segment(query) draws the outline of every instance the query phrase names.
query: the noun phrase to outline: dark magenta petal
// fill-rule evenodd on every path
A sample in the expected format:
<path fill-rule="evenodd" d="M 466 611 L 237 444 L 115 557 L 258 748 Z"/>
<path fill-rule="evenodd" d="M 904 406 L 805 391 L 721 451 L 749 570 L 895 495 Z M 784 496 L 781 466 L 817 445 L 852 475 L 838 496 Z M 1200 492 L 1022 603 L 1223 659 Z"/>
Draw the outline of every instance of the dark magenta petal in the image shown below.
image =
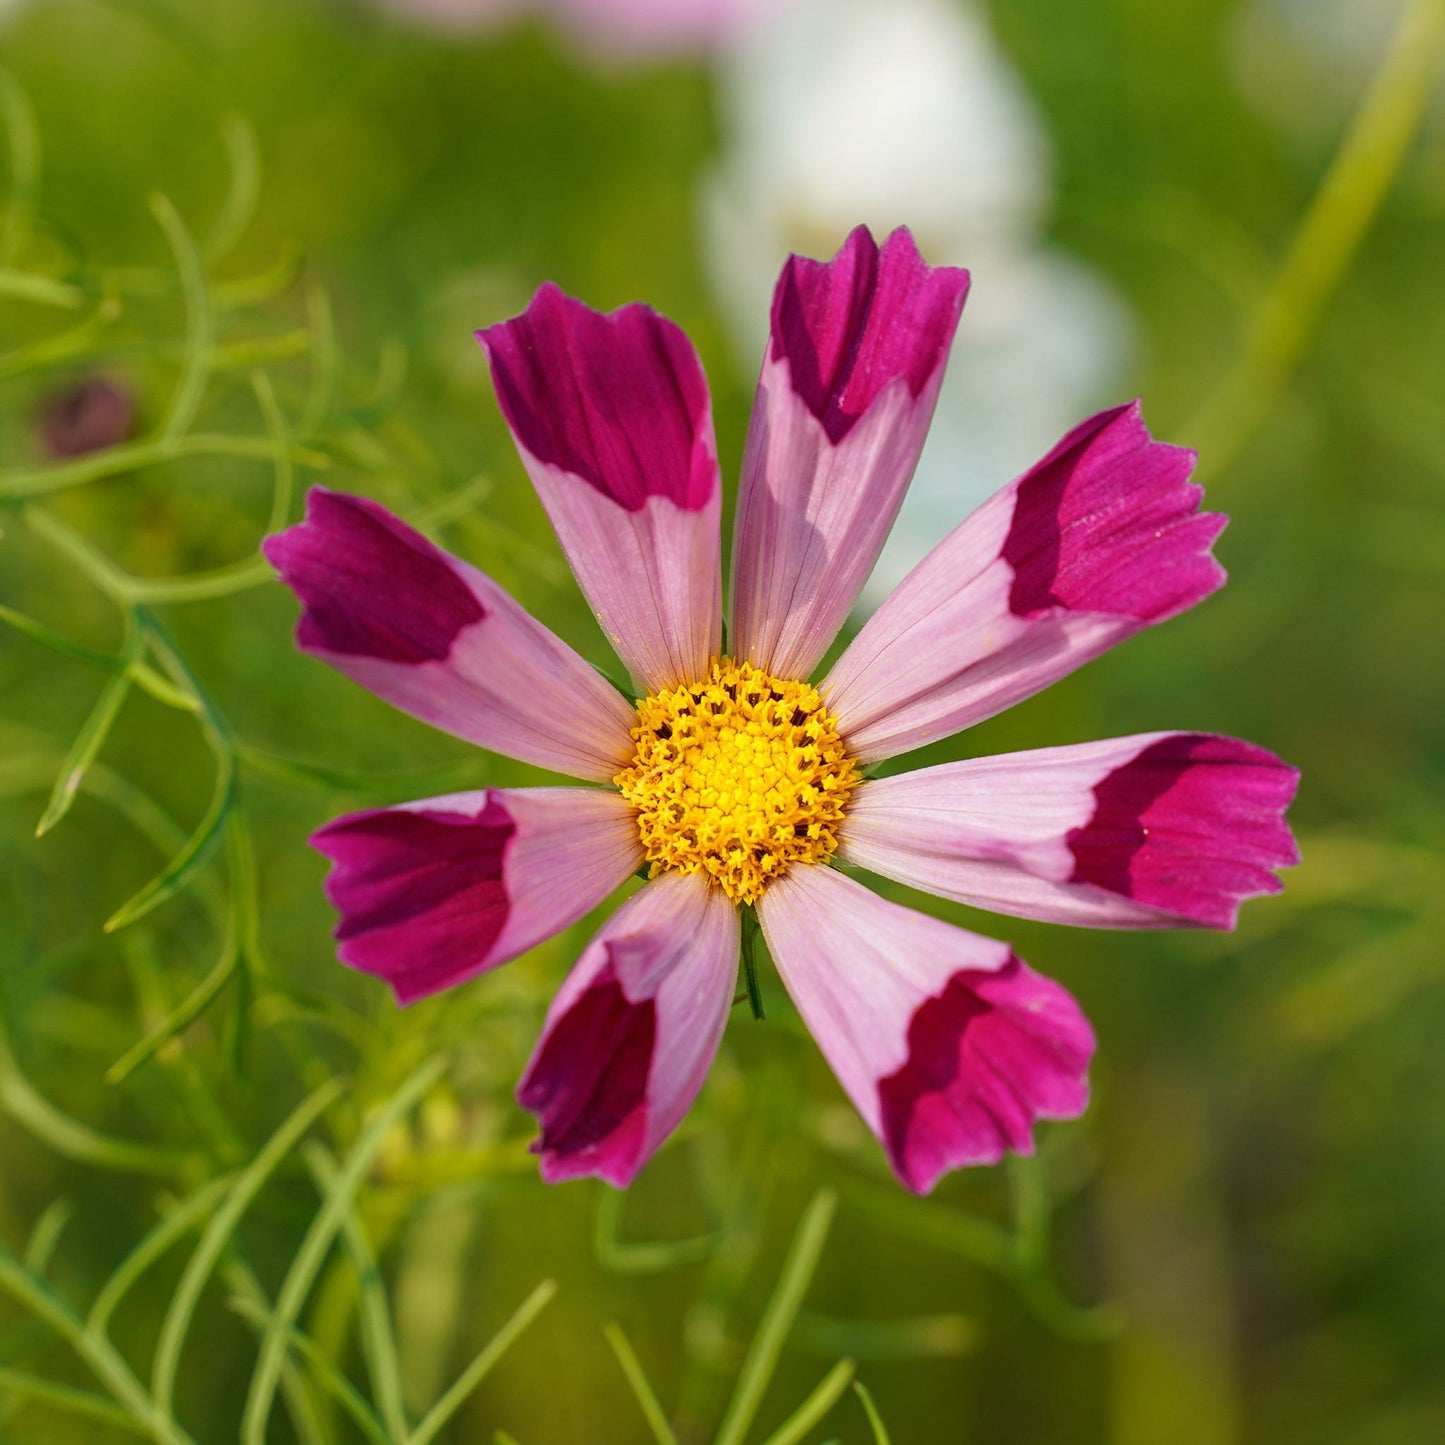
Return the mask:
<path fill-rule="evenodd" d="M 1298 863 L 1298 851 L 1284 816 L 1298 785 L 1298 772 L 1262 748 L 1232 738 L 1180 733 L 1156 742 L 1094 786 L 1095 812 L 1087 824 L 1067 834 L 1075 865 L 1072 881 L 1093 884 L 1142 903 L 1212 927 L 1233 928 L 1242 899 L 1283 888 L 1273 870 Z"/>
<path fill-rule="evenodd" d="M 326 882 L 328 896 L 341 915 L 336 934 L 341 958 L 351 966 L 387 979 L 403 1003 L 467 979 L 479 970 L 506 923 L 510 909 L 502 872 L 507 848 L 516 826 L 502 803 L 492 797 L 475 817 L 461 812 L 384 809 L 352 815 L 322 828 L 310 841 L 335 864 Z"/>
<path fill-rule="evenodd" d="M 788 360 L 793 387 L 835 444 L 840 441 L 890 381 L 902 376 L 916 398 L 946 359 L 969 286 L 968 272 L 948 267 L 930 268 L 921 258 L 907 229 L 895 230 L 880 250 L 865 225 L 855 228 L 831 262 L 791 255 L 775 289 L 772 313 L 772 356 Z"/>
<path fill-rule="evenodd" d="M 262 551 L 305 605 L 296 638 L 305 649 L 407 664 L 446 660 L 458 633 L 487 615 L 481 603 L 437 547 L 373 501 L 314 487 L 308 494 L 306 521 L 265 540 Z"/>
<path fill-rule="evenodd" d="M 707 383 L 694 349 L 678 327 L 646 306 L 635 303 L 608 314 L 597 313 L 547 282 L 520 316 L 476 333 L 489 358 L 498 402 L 517 441 L 538 461 L 574 475 L 629 511 L 640 511 L 650 496 L 664 496 L 685 510 L 700 510 L 712 500 L 718 484 Z"/>
<path fill-rule="evenodd" d="M 530 1147 L 543 1156 L 543 1173 L 550 1183 L 594 1173 L 621 1187 L 630 1181 L 638 1167 L 646 1139 L 648 1084 L 656 1036 L 656 1004 L 651 997 L 634 1003 L 627 998 L 610 962 L 571 1007 L 549 1027 L 538 1053 L 518 1091 L 518 1102 L 538 1116 L 543 1133 Z"/>
<path fill-rule="evenodd" d="M 959 971 L 940 994 L 926 1000 L 914 1014 L 907 1035 L 908 1059 L 897 1072 L 879 1081 L 883 1140 L 896 1170 L 911 1190 L 925 1194 L 942 1174 L 959 1166 L 997 1162 L 1007 1152 L 1032 1153 L 1032 1125 L 1037 1118 L 1074 1118 L 1087 1106 L 1086 1071 L 1095 1046 L 1092 1029 L 1068 991 L 1012 958 L 998 971 Z"/>
<path fill-rule="evenodd" d="M 1195 461 L 1193 452 L 1152 440 L 1136 402 L 1098 414 L 1076 428 L 1019 482 L 1013 520 L 1002 551 L 1014 574 L 1008 602 L 1015 615 L 1029 617 L 1054 607 L 1131 617 L 1147 623 L 1158 622 L 1189 608 L 1224 584 L 1226 574 L 1208 550 L 1228 520 L 1223 515 L 1198 513 L 1203 488 L 1188 481 Z"/>

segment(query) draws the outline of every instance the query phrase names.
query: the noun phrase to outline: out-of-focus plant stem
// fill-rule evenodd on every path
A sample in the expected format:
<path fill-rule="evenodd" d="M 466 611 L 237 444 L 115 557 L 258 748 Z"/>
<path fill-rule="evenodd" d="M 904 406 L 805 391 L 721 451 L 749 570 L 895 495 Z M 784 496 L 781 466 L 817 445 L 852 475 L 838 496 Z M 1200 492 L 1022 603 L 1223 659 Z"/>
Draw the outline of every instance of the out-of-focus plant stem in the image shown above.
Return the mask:
<path fill-rule="evenodd" d="M 1200 452 L 1202 468 L 1211 476 L 1225 470 L 1274 405 L 1306 351 L 1325 308 L 1352 261 L 1367 230 L 1393 184 L 1417 132 L 1445 55 L 1445 0 L 1413 0 L 1402 15 L 1389 48 L 1355 114 L 1342 143 L 1297 232 L 1279 272 L 1251 320 L 1244 349 L 1236 365 L 1202 409 L 1179 434 Z"/>

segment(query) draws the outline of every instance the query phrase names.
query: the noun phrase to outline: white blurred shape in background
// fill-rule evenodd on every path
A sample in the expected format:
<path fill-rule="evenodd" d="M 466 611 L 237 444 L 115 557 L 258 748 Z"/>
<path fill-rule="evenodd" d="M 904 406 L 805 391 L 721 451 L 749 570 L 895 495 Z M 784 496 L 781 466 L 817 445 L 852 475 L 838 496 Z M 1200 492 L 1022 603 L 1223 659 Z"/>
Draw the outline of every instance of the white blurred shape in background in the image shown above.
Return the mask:
<path fill-rule="evenodd" d="M 798 0 L 763 17 L 718 57 L 724 137 L 720 163 L 703 183 L 703 241 L 710 274 L 746 366 L 757 366 L 766 341 L 771 290 L 787 251 L 829 256 L 860 220 L 880 239 L 897 225 L 909 225 L 926 260 L 969 267 L 972 285 L 926 450 L 897 524 L 864 595 L 874 604 L 977 503 L 1044 454 L 1068 428 L 1113 395 L 1129 350 L 1130 318 L 1113 292 L 1082 265 L 1042 243 L 1041 228 L 1049 197 L 1049 146 L 1036 110 L 978 11 L 960 0 Z"/>

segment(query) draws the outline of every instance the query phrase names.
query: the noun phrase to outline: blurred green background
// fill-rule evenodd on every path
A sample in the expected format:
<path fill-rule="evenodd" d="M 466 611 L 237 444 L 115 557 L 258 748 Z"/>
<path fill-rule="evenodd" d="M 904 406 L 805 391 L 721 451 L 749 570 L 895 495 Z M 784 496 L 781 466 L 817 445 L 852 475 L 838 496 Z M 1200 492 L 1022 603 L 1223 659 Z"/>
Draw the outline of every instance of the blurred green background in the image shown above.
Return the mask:
<path fill-rule="evenodd" d="M 544 278 L 603 308 L 643 298 L 684 326 L 708 367 L 730 489 L 756 375 L 708 188 L 747 170 L 747 83 L 787 6 L 747 18 L 747 38 L 662 35 L 582 2 L 466 28 L 338 0 L 42 0 L 0 7 L 0 1364 L 0 1440 L 609 1442 L 813 1440 L 1078 1445 L 1414 1445 L 1445 1438 L 1445 988 L 1445 627 L 1445 130 L 1439 83 L 1445 5 L 1337 0 L 1012 0 L 951 10 L 1030 109 L 951 151 L 947 127 L 915 137 L 941 153 L 916 194 L 861 192 L 859 220 L 915 223 L 926 256 L 975 266 L 965 337 L 991 276 L 1049 254 L 1087 277 L 1109 320 L 1077 331 L 1076 411 L 1139 393 L 1156 435 L 1200 448 L 1210 504 L 1234 517 L 1219 549 L 1233 581 L 1216 600 L 928 755 L 931 760 L 1177 726 L 1256 739 L 1305 770 L 1296 816 L 1306 862 L 1230 936 L 1088 934 L 916 904 L 1004 938 L 1081 999 L 1101 1038 L 1089 1115 L 1042 1129 L 1036 1161 L 952 1176 L 926 1201 L 900 1190 L 768 971 L 766 1024 L 737 1013 L 699 1106 L 626 1197 L 589 1182 L 545 1188 L 526 1149 L 532 1122 L 510 1098 L 550 996 L 596 919 L 453 994 L 399 1013 L 383 986 L 337 965 L 310 830 L 348 807 L 541 776 L 413 724 L 292 649 L 293 602 L 256 556 L 256 541 L 312 480 L 378 497 L 494 576 L 587 656 L 604 653 L 501 424 L 471 330 L 519 310 Z M 1053 153 L 1012 222 L 987 212 L 1018 171 L 1009 161 L 978 215 L 939 219 L 939 195 L 1010 147 L 1013 123 Z M 787 244 L 832 249 L 838 218 L 748 182 L 734 219 L 779 267 Z M 1056 319 L 1047 303 L 1017 337 L 1020 409 L 1051 401 L 1049 365 L 1029 359 Z M 863 115 L 914 79 L 912 75 L 850 71 L 843 96 Z M 795 37 L 777 72 L 806 89 L 825 55 Z M 765 160 L 792 142 L 773 115 L 749 142 Z M 862 0 L 842 2 L 814 34 L 865 24 Z M 939 450 L 930 464 L 963 479 L 978 457 Z M 118 389 L 83 409 L 72 388 L 101 376 Z M 940 503 L 961 516 L 982 494 L 963 482 Z M 846 144 L 821 161 L 847 199 Z M 671 1425 L 646 1418 L 640 1367 Z"/>

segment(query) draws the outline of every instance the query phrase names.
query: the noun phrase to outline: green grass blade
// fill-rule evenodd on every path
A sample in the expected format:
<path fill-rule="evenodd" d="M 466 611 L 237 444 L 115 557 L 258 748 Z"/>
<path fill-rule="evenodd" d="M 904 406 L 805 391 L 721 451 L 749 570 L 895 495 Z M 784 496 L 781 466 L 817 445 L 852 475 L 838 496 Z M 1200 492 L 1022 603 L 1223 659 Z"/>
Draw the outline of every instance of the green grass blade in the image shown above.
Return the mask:
<path fill-rule="evenodd" d="M 348 1208 L 343 1221 L 343 1240 L 357 1275 L 360 1291 L 360 1334 L 373 1394 L 387 1431 L 398 1441 L 405 1439 L 408 1429 L 403 1401 L 403 1382 L 385 1284 L 356 1208 Z M 338 1184 L 338 1164 L 324 1148 L 316 1144 L 305 1149 L 306 1160 L 323 1193 L 330 1193 Z"/>
<path fill-rule="evenodd" d="M 267 535 L 283 528 L 289 520 L 292 508 L 295 476 L 287 425 L 273 386 L 265 372 L 258 370 L 252 374 L 252 384 L 267 430 L 268 437 L 273 444 L 275 460 L 275 480 L 272 505 L 266 529 Z"/>
<path fill-rule="evenodd" d="M 37 825 L 36 836 L 42 836 L 62 820 L 70 809 L 89 768 L 99 753 L 128 695 L 132 679 L 132 667 L 139 656 L 142 644 L 141 634 L 131 618 L 120 661 L 102 688 L 97 700 L 64 758 L 46 807 Z"/>
<path fill-rule="evenodd" d="M 377 1445 L 393 1445 L 401 1438 L 383 1428 L 377 1416 L 353 1384 L 315 1345 L 304 1333 L 290 1325 L 280 1325 L 285 1339 L 310 1366 L 317 1381 L 347 1413 L 366 1436 Z M 251 1300 L 235 1297 L 230 1303 L 235 1311 L 255 1326 L 262 1335 L 271 1328 L 274 1316 Z"/>
<path fill-rule="evenodd" d="M 979 1343 L 980 1331 L 978 1321 L 958 1313 L 879 1320 L 834 1317 L 804 1310 L 800 1312 L 792 1332 L 795 1342 L 826 1357 L 835 1358 L 845 1355 L 856 1359 L 893 1360 L 958 1357 L 973 1351 Z"/>
<path fill-rule="evenodd" d="M 201 456 L 270 460 L 274 455 L 274 444 L 266 437 L 204 433 L 121 444 L 71 460 L 39 468 L 10 470 L 0 474 L 0 496 L 14 499 L 44 495 L 156 465 Z M 331 457 L 310 447 L 294 446 L 289 451 L 294 463 L 322 471 L 332 465 Z"/>
<path fill-rule="evenodd" d="M 866 1415 L 872 1432 L 874 1445 L 891 1445 L 890 1436 L 870 1394 L 861 1381 L 854 1380 L 852 1388 L 859 1399 Z"/>
<path fill-rule="evenodd" d="M 93 1303 L 84 1323 L 87 1334 L 103 1335 L 114 1312 L 128 1291 L 148 1269 L 168 1252 L 170 1248 L 212 1210 L 234 1181 L 234 1176 L 227 1175 L 210 1181 L 176 1206 L 149 1231 L 111 1275 Z"/>
<path fill-rule="evenodd" d="M 816 1193 L 807 1208 L 793 1240 L 775 1288 L 741 1368 L 734 1392 L 716 1439 L 716 1445 L 742 1445 L 768 1386 L 789 1330 L 811 1282 L 828 1235 L 836 1205 L 836 1194 L 826 1189 Z"/>
<path fill-rule="evenodd" d="M 0 603 L 0 619 L 36 643 L 67 657 L 94 666 L 113 667 L 119 662 L 118 657 L 77 644 L 40 622 Z"/>
<path fill-rule="evenodd" d="M 709 1259 L 716 1250 L 719 1238 L 714 1234 L 669 1241 L 630 1242 L 618 1239 L 621 1213 L 626 1196 L 624 1191 L 599 1189 L 594 1221 L 593 1248 L 601 1267 L 616 1273 L 631 1274 L 654 1273 Z"/>
<path fill-rule="evenodd" d="M 84 294 L 75 287 L 48 277 L 3 267 L 0 271 L 0 296 L 63 309 L 77 309 L 84 303 Z"/>
<path fill-rule="evenodd" d="M 233 798 L 235 778 L 234 756 L 224 751 L 219 757 L 212 797 L 205 814 L 195 831 L 162 872 L 116 911 L 103 925 L 105 932 L 112 932 L 136 921 L 167 900 L 184 886 L 207 859 L 218 841 Z"/>
<path fill-rule="evenodd" d="M 76 325 L 50 334 L 26 345 L 0 353 L 0 381 L 8 381 L 20 376 L 37 374 L 48 370 L 73 368 L 77 360 L 93 356 L 98 351 L 102 337 L 121 317 L 123 309 L 115 295 L 107 293 L 103 296 L 90 315 Z"/>
<path fill-rule="evenodd" d="M 446 1060 L 436 1057 L 413 1072 L 384 1106 L 368 1122 L 344 1160 L 332 1190 L 325 1197 L 297 1251 L 279 1293 L 273 1319 L 261 1343 L 242 1418 L 241 1433 L 242 1445 L 265 1445 L 265 1433 L 285 1354 L 285 1329 L 293 1325 L 355 1193 L 391 1128 L 413 1107 L 444 1071 Z"/>
<path fill-rule="evenodd" d="M 988 1269 L 1007 1275 L 1011 1271 L 1014 1255 L 1014 1242 L 1011 1233 L 992 1220 L 969 1214 L 933 1200 L 916 1199 L 903 1195 L 895 1186 L 858 1182 L 846 1186 L 850 1205 L 857 1206 L 885 1227 L 905 1232 L 906 1237 L 970 1260 Z"/>
<path fill-rule="evenodd" d="M 549 1279 L 541 1282 L 426 1415 L 408 1439 L 405 1445 L 428 1445 L 461 1407 L 489 1372 L 550 1302 L 557 1290 L 556 1282 Z"/>
<path fill-rule="evenodd" d="M 74 1202 L 64 1197 L 51 1202 L 42 1213 L 31 1232 L 23 1258 L 24 1266 L 38 1277 L 44 1277 L 62 1234 L 74 1211 Z"/>
<path fill-rule="evenodd" d="M 484 763 L 467 761 L 389 773 L 343 769 L 320 763 L 283 757 L 263 751 L 243 742 L 238 742 L 238 754 L 241 761 L 250 771 L 286 786 L 337 793 L 346 793 L 380 800 L 413 798 L 426 791 L 443 792 L 466 788 L 476 788 L 485 785 Z"/>
<path fill-rule="evenodd" d="M 135 601 L 160 605 L 170 605 L 215 599 L 236 594 L 269 583 L 275 575 L 263 558 L 251 557 L 235 563 L 171 577 L 149 579 L 133 578 L 126 591 Z"/>
<path fill-rule="evenodd" d="M 22 1074 L 11 1053 L 4 1030 L 0 1026 L 0 1106 L 19 1124 L 66 1158 L 100 1168 L 147 1175 L 174 1176 L 186 1166 L 189 1156 L 183 1153 L 130 1143 L 107 1136 L 65 1115 L 42 1097 Z"/>
<path fill-rule="evenodd" d="M 240 955 L 235 936 L 228 936 L 221 955 L 214 967 L 187 997 L 108 1069 L 105 1076 L 108 1083 L 119 1084 L 153 1056 L 164 1044 L 187 1027 L 209 1007 L 235 977 L 240 961 Z"/>
<path fill-rule="evenodd" d="M 204 395 L 209 373 L 214 326 L 200 254 L 178 211 L 167 197 L 157 193 L 150 198 L 151 212 L 164 233 L 174 255 L 187 314 L 186 349 L 177 383 L 158 432 L 159 440 L 173 440 L 187 433 L 194 421 Z"/>
<path fill-rule="evenodd" d="M 62 1338 L 67 1341 L 124 1410 L 143 1424 L 159 1445 L 194 1445 L 192 1438 L 173 1421 L 168 1412 L 155 1407 L 128 1366 L 106 1339 L 87 1333 L 69 1307 L 0 1246 L 0 1287 Z"/>
<path fill-rule="evenodd" d="M 306 1380 L 289 1356 L 282 1370 L 281 1391 L 299 1445 L 335 1445 L 321 1426 Z M 222 1273 L 235 1298 L 243 1300 L 269 1319 L 272 1303 L 249 1265 L 234 1255 L 223 1266 Z"/>
<path fill-rule="evenodd" d="M 118 1429 L 142 1435 L 150 1434 L 150 1425 L 143 1420 L 138 1419 L 110 1401 L 93 1393 L 0 1366 L 0 1394 L 37 1400 L 63 1411 L 78 1415 Z"/>
<path fill-rule="evenodd" d="M 612 1349 L 641 1409 L 657 1445 L 678 1445 L 677 1438 L 630 1342 L 620 1326 L 614 1322 L 609 1322 L 603 1326 L 604 1336 Z"/>
<path fill-rule="evenodd" d="M 132 669 L 133 679 L 138 686 L 162 704 L 177 710 L 192 713 L 200 712 L 200 705 L 194 695 L 178 687 L 146 662 L 140 661 Z"/>
<path fill-rule="evenodd" d="M 33 224 L 40 180 L 41 152 L 39 129 L 34 110 L 26 94 L 8 70 L 0 66 L 0 117 L 6 132 L 10 189 L 0 233 L 0 265 L 12 265 L 21 254 Z"/>
<path fill-rule="evenodd" d="M 297 1107 L 237 1179 L 222 1206 L 211 1219 L 180 1280 L 163 1321 L 152 1369 L 152 1398 L 166 1409 L 170 1407 L 182 1349 L 202 1290 L 247 1208 L 270 1176 L 342 1090 L 340 1080 L 330 1079 Z"/>
<path fill-rule="evenodd" d="M 765 1441 L 763 1445 L 799 1445 L 810 1431 L 822 1421 L 847 1389 L 853 1378 L 856 1364 L 850 1359 L 843 1359 L 831 1370 L 785 1423 Z"/>
<path fill-rule="evenodd" d="M 206 260 L 213 265 L 227 256 L 248 228 L 255 214 L 260 196 L 262 177 L 262 159 L 258 137 L 250 122 L 242 115 L 234 113 L 223 118 L 221 133 L 228 160 L 230 173 L 227 192 L 219 212 L 206 239 L 204 249 Z"/>
<path fill-rule="evenodd" d="M 333 316 L 328 295 L 321 287 L 311 287 L 307 294 L 308 323 L 312 341 L 312 372 L 311 385 L 299 428 L 302 437 L 312 437 L 318 434 L 328 417 L 334 401 L 339 362 Z"/>

